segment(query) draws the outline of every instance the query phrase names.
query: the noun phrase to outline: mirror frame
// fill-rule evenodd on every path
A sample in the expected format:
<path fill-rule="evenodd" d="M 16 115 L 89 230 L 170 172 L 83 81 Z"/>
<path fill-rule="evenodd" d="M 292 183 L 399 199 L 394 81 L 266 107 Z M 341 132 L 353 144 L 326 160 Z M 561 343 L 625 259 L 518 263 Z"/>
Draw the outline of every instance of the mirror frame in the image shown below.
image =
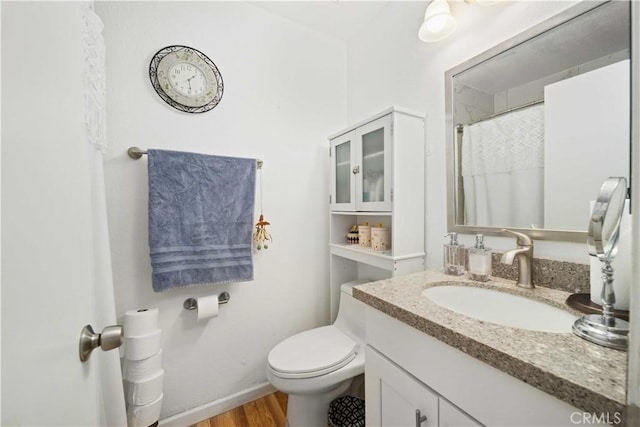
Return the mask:
<path fill-rule="evenodd" d="M 640 200 L 635 193 L 640 186 L 640 41 L 640 3 L 632 1 L 631 6 L 631 133 L 631 173 L 630 177 L 632 192 L 631 208 L 633 213 L 640 211 Z M 635 262 L 632 271 L 632 279 L 636 285 L 631 287 L 630 325 L 627 372 L 627 392 L 626 396 L 627 402 L 626 414 L 629 425 L 637 424 L 640 420 L 640 270 L 640 266 Z M 632 256 L 636 257 L 640 255 L 640 215 L 632 215 Z"/>
<path fill-rule="evenodd" d="M 457 232 L 461 234 L 474 234 L 479 233 L 492 236 L 504 236 L 503 228 L 525 233 L 534 239 L 583 243 L 587 241 L 587 223 L 585 219 L 585 231 L 579 231 L 544 229 L 535 229 L 511 227 L 494 227 L 456 224 L 456 204 L 457 182 L 455 160 L 456 133 L 453 118 L 453 77 L 514 47 L 521 44 L 570 20 L 611 1 L 612 0 L 599 0 L 579 3 L 503 42 L 477 55 L 445 72 L 445 112 L 446 128 L 445 133 L 446 151 L 447 211 L 447 232 Z M 628 145 L 631 149 L 631 140 Z M 631 25 L 633 32 L 633 21 Z"/>

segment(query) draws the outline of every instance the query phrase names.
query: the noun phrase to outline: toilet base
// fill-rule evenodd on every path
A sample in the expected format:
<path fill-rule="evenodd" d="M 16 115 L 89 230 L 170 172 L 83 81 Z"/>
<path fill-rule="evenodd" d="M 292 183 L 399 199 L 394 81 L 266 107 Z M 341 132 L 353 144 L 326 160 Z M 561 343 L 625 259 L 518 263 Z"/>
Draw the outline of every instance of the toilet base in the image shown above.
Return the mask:
<path fill-rule="evenodd" d="M 350 387 L 353 380 L 352 378 L 335 385 L 336 387 L 320 394 L 289 394 L 287 406 L 287 425 L 290 427 L 323 427 L 328 425 L 327 416 L 329 405 L 333 400 L 346 392 Z"/>

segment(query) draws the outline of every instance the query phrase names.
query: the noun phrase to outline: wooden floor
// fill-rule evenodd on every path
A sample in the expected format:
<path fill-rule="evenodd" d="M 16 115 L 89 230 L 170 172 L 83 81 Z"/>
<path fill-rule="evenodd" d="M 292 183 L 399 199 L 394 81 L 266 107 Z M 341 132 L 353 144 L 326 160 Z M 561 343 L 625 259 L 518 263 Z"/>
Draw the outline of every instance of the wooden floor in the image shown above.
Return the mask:
<path fill-rule="evenodd" d="M 286 427 L 287 395 L 280 392 L 276 392 L 262 398 L 198 423 L 190 427 Z"/>

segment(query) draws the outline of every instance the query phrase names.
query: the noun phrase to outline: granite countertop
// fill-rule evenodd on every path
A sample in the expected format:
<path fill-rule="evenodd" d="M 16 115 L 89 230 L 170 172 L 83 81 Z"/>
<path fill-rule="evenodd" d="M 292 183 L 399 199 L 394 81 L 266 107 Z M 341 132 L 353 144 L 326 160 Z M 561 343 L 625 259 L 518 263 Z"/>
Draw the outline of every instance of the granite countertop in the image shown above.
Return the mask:
<path fill-rule="evenodd" d="M 512 328 L 477 320 L 444 308 L 421 295 L 422 291 L 445 282 L 459 282 L 473 286 L 491 288 L 537 300 L 566 310 L 577 316 L 583 315 L 564 304 L 569 293 L 539 286 L 532 290 L 516 287 L 514 281 L 493 277 L 486 283 L 474 282 L 466 276 L 447 276 L 439 270 L 430 270 L 413 274 L 356 286 L 353 292 L 355 298 L 457 349 L 576 407 L 588 412 L 622 412 L 625 405 L 627 353 L 610 349 L 586 341 L 570 333 L 551 333 Z"/>

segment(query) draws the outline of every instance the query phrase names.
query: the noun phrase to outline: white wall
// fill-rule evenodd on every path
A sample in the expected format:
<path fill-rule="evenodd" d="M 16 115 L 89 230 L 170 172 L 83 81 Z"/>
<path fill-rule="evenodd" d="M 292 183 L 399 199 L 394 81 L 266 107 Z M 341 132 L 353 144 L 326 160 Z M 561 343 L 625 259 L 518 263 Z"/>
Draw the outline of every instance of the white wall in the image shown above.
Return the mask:
<path fill-rule="evenodd" d="M 328 322 L 328 215 L 328 135 L 346 126 L 346 48 L 344 43 L 319 35 L 251 5 L 238 2 L 99 2 L 95 8 L 104 21 L 107 50 L 108 137 L 110 145 L 106 158 L 106 183 L 118 319 L 128 310 L 140 307 L 160 307 L 165 378 L 162 418 L 248 390 L 266 382 L 266 355 L 275 344 L 293 334 Z M 263 159 L 264 212 L 275 242 L 254 257 L 255 280 L 251 282 L 181 289 L 159 294 L 152 292 L 147 237 L 147 158 L 135 161 L 127 157 L 126 150 L 131 146 L 188 151 Z M 204 114 L 192 115 L 173 110 L 156 95 L 148 79 L 148 64 L 155 51 L 172 44 L 190 45 L 206 53 L 217 65 L 224 79 L 224 95 L 218 107 Z M 197 323 L 194 313 L 181 308 L 185 298 L 229 291 L 232 300 L 221 308 L 220 317 Z"/>
<path fill-rule="evenodd" d="M 511 2 L 499 2 L 492 6 L 470 5 L 461 1 L 450 2 L 451 11 L 459 23 L 456 32 L 450 37 L 438 43 L 426 44 L 417 39 L 417 31 L 423 19 L 426 2 L 390 2 L 372 22 L 347 43 L 348 118 L 351 122 L 393 104 L 423 111 L 427 114 L 427 267 L 441 266 L 443 237 L 446 232 L 445 120 L 444 77 L 445 71 L 575 4 L 568 1 L 544 2 L 531 1 Z M 536 256 L 588 263 L 588 256 L 585 245 L 542 241 L 535 241 Z M 514 239 L 488 237 L 486 241 L 490 247 L 500 250 L 516 247 Z M 461 242 L 470 246 L 474 240 L 470 234 L 460 237 Z"/>

